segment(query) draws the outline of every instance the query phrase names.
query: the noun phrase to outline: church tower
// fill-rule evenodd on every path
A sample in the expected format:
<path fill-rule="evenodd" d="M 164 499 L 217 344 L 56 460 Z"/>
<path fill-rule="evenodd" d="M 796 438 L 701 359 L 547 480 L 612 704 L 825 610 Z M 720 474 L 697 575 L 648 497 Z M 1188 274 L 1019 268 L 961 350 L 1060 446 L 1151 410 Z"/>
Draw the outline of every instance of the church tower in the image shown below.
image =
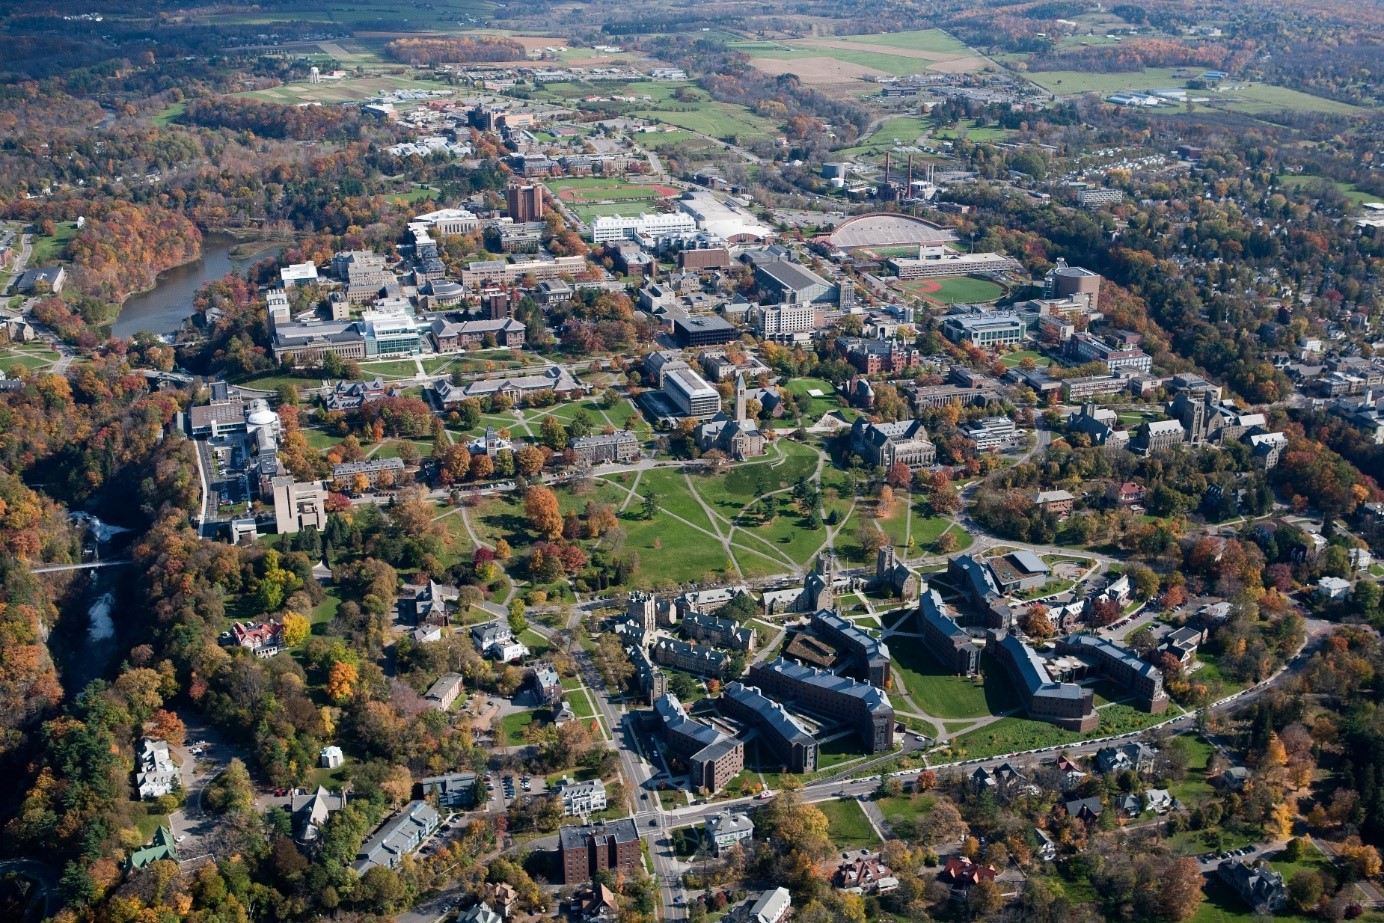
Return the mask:
<path fill-rule="evenodd" d="M 736 376 L 734 402 L 735 400 L 734 421 L 737 423 L 744 423 L 746 418 L 746 389 L 744 377 L 742 372 L 737 372 Z"/>

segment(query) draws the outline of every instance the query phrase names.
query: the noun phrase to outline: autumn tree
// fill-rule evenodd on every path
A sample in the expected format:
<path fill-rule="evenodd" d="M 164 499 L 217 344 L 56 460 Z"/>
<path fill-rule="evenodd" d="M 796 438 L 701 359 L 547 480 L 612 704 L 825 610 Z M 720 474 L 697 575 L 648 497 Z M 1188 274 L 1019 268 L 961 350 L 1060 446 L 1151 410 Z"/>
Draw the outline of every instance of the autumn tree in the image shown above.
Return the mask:
<path fill-rule="evenodd" d="M 354 686 L 359 678 L 357 668 L 349 663 L 341 661 L 335 661 L 331 667 L 325 688 L 326 695 L 335 703 L 342 704 L 351 698 L 354 692 Z"/>
<path fill-rule="evenodd" d="M 559 539 L 562 535 L 563 521 L 557 498 L 553 491 L 545 485 L 538 484 L 530 487 L 525 496 L 525 515 L 530 528 L 541 537 L 551 540 Z"/>
<path fill-rule="evenodd" d="M 304 642 L 310 633 L 311 623 L 307 617 L 297 612 L 289 611 L 282 618 L 282 642 L 289 647 L 295 647 Z"/>

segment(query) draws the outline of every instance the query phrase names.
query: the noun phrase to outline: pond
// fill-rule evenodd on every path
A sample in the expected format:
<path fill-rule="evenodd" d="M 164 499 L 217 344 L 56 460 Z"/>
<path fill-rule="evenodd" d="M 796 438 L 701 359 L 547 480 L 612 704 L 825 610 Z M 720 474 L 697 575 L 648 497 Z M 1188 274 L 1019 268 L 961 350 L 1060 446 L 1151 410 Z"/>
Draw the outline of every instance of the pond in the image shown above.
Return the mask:
<path fill-rule="evenodd" d="M 112 329 L 112 337 L 127 338 L 142 330 L 157 334 L 175 334 L 194 312 L 193 298 L 205 282 L 220 278 L 229 272 L 241 272 L 258 260 L 278 256 L 282 247 L 270 247 L 244 259 L 232 258 L 231 252 L 238 242 L 227 234 L 207 233 L 203 238 L 201 259 L 170 269 L 159 275 L 155 287 L 149 291 L 133 295 L 125 301 Z"/>

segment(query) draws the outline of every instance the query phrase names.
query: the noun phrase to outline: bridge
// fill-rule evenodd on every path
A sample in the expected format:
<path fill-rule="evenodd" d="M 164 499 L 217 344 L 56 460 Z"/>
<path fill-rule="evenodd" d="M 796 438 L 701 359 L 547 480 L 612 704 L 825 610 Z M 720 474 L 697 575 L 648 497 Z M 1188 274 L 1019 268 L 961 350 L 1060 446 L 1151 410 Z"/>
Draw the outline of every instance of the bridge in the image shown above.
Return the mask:
<path fill-rule="evenodd" d="M 59 565 L 53 564 L 39 564 L 32 567 L 31 572 L 35 574 L 99 569 L 103 568 L 125 566 L 134 563 L 129 558 L 122 558 L 88 563 Z"/>

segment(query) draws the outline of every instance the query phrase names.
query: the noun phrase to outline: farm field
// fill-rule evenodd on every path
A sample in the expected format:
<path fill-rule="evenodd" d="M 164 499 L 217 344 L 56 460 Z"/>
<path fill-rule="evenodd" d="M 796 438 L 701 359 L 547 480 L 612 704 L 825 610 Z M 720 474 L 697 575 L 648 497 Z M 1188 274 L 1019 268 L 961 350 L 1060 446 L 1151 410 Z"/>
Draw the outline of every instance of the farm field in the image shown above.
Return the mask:
<path fill-rule="evenodd" d="M 235 95 L 239 97 L 287 105 L 296 105 L 302 103 L 316 103 L 327 104 L 359 101 L 378 97 L 400 89 L 437 90 L 449 95 L 453 92 L 441 83 L 420 81 L 407 76 L 383 74 L 363 77 L 348 77 L 341 80 L 313 84 L 305 82 L 287 84 L 263 90 L 246 91 Z"/>
<path fill-rule="evenodd" d="M 1030 71 L 1026 77 L 1041 87 L 1060 96 L 1078 95 L 1084 93 L 1112 94 L 1129 91 L 1144 91 L 1155 88 L 1180 87 L 1188 80 L 1198 76 L 1200 69 L 1180 67 L 1164 67 L 1160 68 L 1147 68 L 1142 71 L 1114 73 L 1091 73 L 1076 71 Z"/>
<path fill-rule="evenodd" d="M 1283 87 L 1266 84 L 1255 83 L 1243 85 L 1236 84 L 1221 92 L 1211 91 L 1207 93 L 1216 105 L 1223 101 L 1228 109 L 1253 115 L 1260 115 L 1284 111 L 1318 113 L 1326 115 L 1359 116 L 1367 115 L 1371 110 Z"/>
<path fill-rule="evenodd" d="M 864 78 L 888 75 L 905 76 L 927 72 L 963 73 L 979 70 L 986 62 L 967 47 L 939 29 L 891 34 L 824 37 L 776 42 L 763 41 L 733 43 L 732 47 L 749 55 L 756 67 L 770 74 L 793 73 L 806 84 L 821 87 L 858 86 L 862 92 L 874 92 Z"/>

